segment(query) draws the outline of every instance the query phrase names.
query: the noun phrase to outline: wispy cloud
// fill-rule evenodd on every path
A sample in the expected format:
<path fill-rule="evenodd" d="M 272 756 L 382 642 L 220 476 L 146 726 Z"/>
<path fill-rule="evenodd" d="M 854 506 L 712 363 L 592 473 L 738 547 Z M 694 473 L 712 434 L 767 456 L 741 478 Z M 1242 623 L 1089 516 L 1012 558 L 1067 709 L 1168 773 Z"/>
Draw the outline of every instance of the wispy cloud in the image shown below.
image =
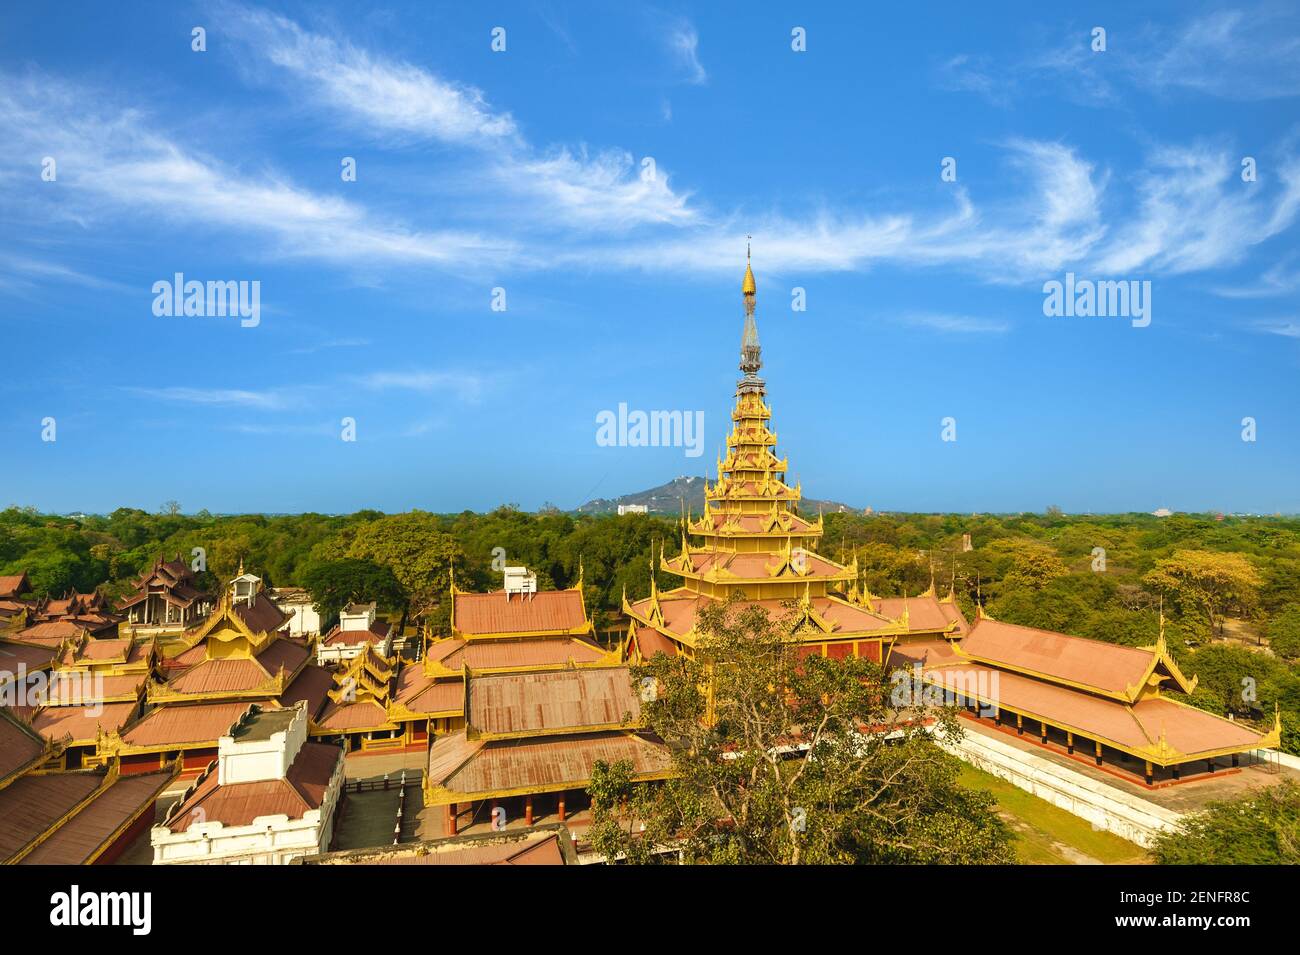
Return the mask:
<path fill-rule="evenodd" d="M 1247 285 L 1221 286 L 1212 289 L 1215 295 L 1232 299 L 1254 299 L 1275 297 L 1292 293 L 1300 290 L 1300 270 L 1290 264 L 1294 257 L 1290 255 L 1287 259 L 1270 267 L 1255 281 Z"/>
<path fill-rule="evenodd" d="M 962 53 L 941 61 L 935 71 L 935 82 L 940 89 L 974 93 L 1003 108 L 1026 96 L 1058 95 L 1094 105 L 1123 105 L 1125 90 L 1161 95 L 1176 92 L 1190 92 L 1236 101 L 1264 100 L 1300 95 L 1300 39 L 1295 12 L 1284 5 L 1262 5 L 1251 10 L 1218 10 L 1190 18 L 1172 28 L 1145 28 L 1128 31 L 1121 37 L 1109 36 L 1106 51 L 1093 51 L 1090 30 L 1077 28 L 1051 42 L 1035 37 L 1021 44 L 1025 54 L 999 62 L 984 54 Z"/>
<path fill-rule="evenodd" d="M 365 347 L 371 344 L 370 339 L 358 338 L 341 338 L 339 339 L 331 339 L 312 344 L 300 346 L 290 350 L 290 354 L 314 354 L 324 350 L 343 348 Z"/>
<path fill-rule="evenodd" d="M 141 387 L 128 387 L 123 390 L 156 400 L 188 404 L 247 408 L 269 411 L 282 410 L 299 405 L 299 400 L 287 392 L 280 390 L 265 390 L 261 391 L 234 389 L 182 387 L 149 388 Z"/>
<path fill-rule="evenodd" d="M 899 317 L 903 323 L 914 327 L 927 328 L 938 332 L 964 335 L 975 334 L 1002 334 L 1010 330 L 1010 324 L 1005 321 L 955 314 L 931 313 L 909 313 Z"/>
<path fill-rule="evenodd" d="M 442 391 L 452 392 L 464 401 L 474 401 L 480 398 L 488 384 L 481 376 L 460 372 L 428 371 L 377 371 L 360 376 L 356 380 L 362 387 L 377 391 L 397 390 L 430 393 Z"/>
<path fill-rule="evenodd" d="M 187 151 L 153 129 L 153 123 L 137 110 L 97 111 L 95 93 L 57 82 L 52 78 L 0 76 L 0 157 L 16 165 L 35 155 L 50 154 L 60 158 L 59 186 L 66 203 L 47 206 L 51 214 L 74 218 L 79 224 L 109 217 L 120 223 L 133 217 L 154 227 L 159 221 L 211 231 L 227 230 L 264 236 L 280 254 L 354 263 L 376 260 L 458 265 L 497 261 L 511 253 L 511 244 L 466 232 L 415 229 L 398 222 L 386 220 L 349 201 L 312 192 L 274 174 L 255 174 L 229 167 L 212 158 Z"/>
<path fill-rule="evenodd" d="M 620 149 L 589 150 L 584 145 L 538 148 L 526 139 L 509 113 L 491 109 L 482 90 L 451 82 L 422 67 L 357 48 L 345 40 L 307 31 L 289 19 L 236 6 L 230 18 L 253 58 L 261 57 L 296 81 L 295 94 L 375 138 L 439 143 L 475 149 L 474 167 L 476 184 L 528 198 L 531 206 L 512 209 L 517 215 L 583 228 L 620 230 L 642 224 L 686 223 L 696 217 L 685 196 L 672 190 L 667 169 L 636 163 L 630 153 Z"/>
<path fill-rule="evenodd" d="M 1251 327 L 1255 331 L 1262 333 L 1296 339 L 1300 339 L 1300 319 L 1279 319 L 1259 320 L 1253 323 Z"/>
<path fill-rule="evenodd" d="M 708 75 L 699 58 L 699 37 L 695 27 L 687 20 L 676 20 L 669 24 L 666 35 L 666 43 L 687 83 L 698 85 L 707 83 Z"/>

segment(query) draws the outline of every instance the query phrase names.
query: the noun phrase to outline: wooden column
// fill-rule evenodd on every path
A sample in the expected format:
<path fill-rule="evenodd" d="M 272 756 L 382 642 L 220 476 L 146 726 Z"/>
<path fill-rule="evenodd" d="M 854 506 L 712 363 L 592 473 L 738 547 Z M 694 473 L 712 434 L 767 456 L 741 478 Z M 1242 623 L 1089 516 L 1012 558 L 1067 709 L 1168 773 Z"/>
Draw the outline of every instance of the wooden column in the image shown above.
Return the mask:
<path fill-rule="evenodd" d="M 458 834 L 457 827 L 457 804 L 453 803 L 446 806 L 446 831 L 449 836 L 455 836 Z"/>
<path fill-rule="evenodd" d="M 1067 752 L 1072 755 L 1074 751 L 1074 736 L 1072 732 L 1067 731 Z"/>
<path fill-rule="evenodd" d="M 1095 744 L 1095 761 L 1097 766 L 1102 766 L 1102 761 L 1103 748 L 1100 741 L 1096 741 Z"/>
<path fill-rule="evenodd" d="M 533 826 L 533 797 L 530 793 L 525 796 L 525 822 L 526 826 Z"/>
<path fill-rule="evenodd" d="M 1154 781 L 1153 776 L 1154 771 L 1152 761 L 1145 761 L 1145 780 L 1148 785 L 1152 785 Z"/>
<path fill-rule="evenodd" d="M 566 817 L 565 794 L 562 790 L 558 796 L 557 814 L 560 822 L 565 822 Z"/>
<path fill-rule="evenodd" d="M 1023 735 L 1023 718 L 1021 714 L 1017 714 L 1016 721 L 1017 735 Z"/>
<path fill-rule="evenodd" d="M 1048 738 L 1048 734 L 1047 725 L 1045 722 L 1040 722 L 1041 738 L 1042 743 L 1046 744 Z"/>

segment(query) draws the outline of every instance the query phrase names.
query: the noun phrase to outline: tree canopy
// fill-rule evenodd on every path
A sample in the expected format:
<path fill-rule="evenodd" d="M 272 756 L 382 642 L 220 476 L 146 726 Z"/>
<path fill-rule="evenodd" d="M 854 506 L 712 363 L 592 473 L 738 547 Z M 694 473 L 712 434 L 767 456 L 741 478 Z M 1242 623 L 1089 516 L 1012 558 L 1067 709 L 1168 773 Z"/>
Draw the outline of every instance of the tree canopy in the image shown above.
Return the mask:
<path fill-rule="evenodd" d="M 839 661 L 812 656 L 801 660 L 785 620 L 774 621 L 760 608 L 732 605 L 706 607 L 697 623 L 700 639 L 694 658 L 659 656 L 632 671 L 643 698 L 643 718 L 672 752 L 674 777 L 663 783 L 633 787 L 627 764 L 597 764 L 591 786 L 594 815 L 591 840 L 602 853 L 640 863 L 679 859 L 693 863 L 816 864 L 839 863 L 968 863 L 1013 861 L 1009 833 L 988 796 L 957 784 L 958 762 L 939 748 L 875 663 L 857 659 Z M 953 710 L 940 715 L 937 732 L 959 733 Z"/>

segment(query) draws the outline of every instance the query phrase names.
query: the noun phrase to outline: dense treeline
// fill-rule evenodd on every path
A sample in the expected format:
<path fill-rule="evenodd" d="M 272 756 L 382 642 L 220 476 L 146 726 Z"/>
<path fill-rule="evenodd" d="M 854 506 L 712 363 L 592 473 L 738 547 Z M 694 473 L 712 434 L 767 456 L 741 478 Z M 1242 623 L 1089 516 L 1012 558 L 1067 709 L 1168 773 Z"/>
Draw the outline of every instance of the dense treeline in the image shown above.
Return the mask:
<path fill-rule="evenodd" d="M 968 616 L 979 602 L 997 619 L 1132 645 L 1150 645 L 1158 636 L 1163 609 L 1167 642 L 1186 670 L 1201 677 L 1193 702 L 1212 710 L 1258 721 L 1270 720 L 1275 704 L 1283 711 L 1286 749 L 1300 753 L 1300 519 L 1179 515 L 1161 519 L 1142 514 L 1071 517 L 1052 509 L 1045 514 L 997 515 L 828 514 L 821 552 L 846 562 L 856 555 L 867 585 L 876 595 L 918 594 L 934 581 L 942 593 L 951 585 Z M 208 567 L 200 582 L 212 589 L 235 574 L 241 561 L 273 586 L 313 585 L 332 612 L 349 599 L 372 599 L 441 627 L 445 623 L 447 586 L 452 572 L 460 588 L 480 590 L 498 586 L 503 563 L 535 569 L 541 587 L 568 587 L 577 581 L 581 563 L 587 603 L 602 625 L 612 625 L 624 589 L 635 598 L 647 593 L 652 555 L 662 543 L 671 554 L 680 544 L 676 521 L 651 515 L 577 516 L 552 510 L 532 514 L 507 505 L 485 514 L 382 513 L 218 516 L 120 509 L 106 516 L 59 517 L 13 507 L 0 513 L 0 575 L 27 569 L 37 596 L 100 588 L 113 599 L 130 590 L 132 580 L 159 556 L 189 559 L 201 547 Z M 963 550 L 963 534 L 971 536 L 972 550 Z M 678 582 L 661 574 L 664 588 Z"/>

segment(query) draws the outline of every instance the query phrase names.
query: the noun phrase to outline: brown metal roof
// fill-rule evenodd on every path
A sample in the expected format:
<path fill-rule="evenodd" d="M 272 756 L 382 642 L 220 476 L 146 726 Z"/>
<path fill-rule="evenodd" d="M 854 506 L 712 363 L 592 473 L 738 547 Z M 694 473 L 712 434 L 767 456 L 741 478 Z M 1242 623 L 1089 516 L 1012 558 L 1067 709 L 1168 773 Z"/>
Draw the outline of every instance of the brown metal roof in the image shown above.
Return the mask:
<path fill-rule="evenodd" d="M 468 721 L 472 731 L 486 735 L 496 735 L 581 729 L 635 721 L 640 718 L 640 697 L 633 687 L 628 667 L 613 667 L 472 676 L 469 683 Z"/>
<path fill-rule="evenodd" d="M 1114 694 L 1124 694 L 1128 688 L 1141 684 L 1154 658 L 1153 651 L 1103 642 L 983 618 L 976 621 L 960 646 L 967 655 L 998 666 L 1031 671 L 1047 678 L 1076 684 Z"/>
<path fill-rule="evenodd" d="M 74 706 L 55 706 L 43 708 L 32 717 L 32 725 L 39 732 L 52 741 L 68 739 L 75 743 L 95 740 L 100 729 L 107 733 L 118 731 L 130 718 L 137 704 L 133 702 Z"/>
<path fill-rule="evenodd" d="M 136 746 L 166 746 L 205 743 L 215 744 L 251 705 L 245 702 L 180 704 L 171 703 L 153 710 L 121 735 L 125 743 Z"/>
<path fill-rule="evenodd" d="M 470 635 L 546 631 L 567 631 L 584 626 L 585 620 L 580 592 L 574 590 L 544 591 L 532 594 L 507 594 L 503 591 L 482 594 L 474 593 L 455 593 L 454 598 L 454 626 L 457 631 Z"/>
<path fill-rule="evenodd" d="M 46 751 L 46 742 L 34 729 L 24 723 L 4 708 L 0 708 L 0 781 L 38 760 Z"/>
<path fill-rule="evenodd" d="M 610 732 L 520 740 L 468 740 L 465 731 L 438 737 L 430 748 L 428 777 L 433 783 L 465 797 L 493 792 L 527 790 L 538 792 L 584 787 L 590 781 L 592 768 L 598 759 L 610 764 L 623 760 L 631 762 L 634 775 L 646 776 L 667 773 L 672 763 L 664 746 L 629 732 Z"/>
<path fill-rule="evenodd" d="M 169 812 L 166 824 L 173 832 L 184 832 L 197 820 L 222 823 L 227 826 L 249 825 L 258 817 L 284 814 L 290 819 L 301 819 L 308 811 L 321 808 L 330 781 L 343 755 L 342 748 L 329 744 L 309 742 L 303 745 L 283 779 L 220 785 L 215 769 L 202 778 L 179 806 Z"/>
<path fill-rule="evenodd" d="M 176 775 L 172 769 L 119 777 L 52 835 L 20 860 L 22 865 L 80 865 L 91 861 L 114 835 L 144 813 L 152 815 L 157 798 Z"/>
<path fill-rule="evenodd" d="M 57 821 L 94 793 L 105 780 L 101 772 L 68 773 L 25 775 L 0 791 L 0 862 L 10 859 L 47 831 Z"/>

